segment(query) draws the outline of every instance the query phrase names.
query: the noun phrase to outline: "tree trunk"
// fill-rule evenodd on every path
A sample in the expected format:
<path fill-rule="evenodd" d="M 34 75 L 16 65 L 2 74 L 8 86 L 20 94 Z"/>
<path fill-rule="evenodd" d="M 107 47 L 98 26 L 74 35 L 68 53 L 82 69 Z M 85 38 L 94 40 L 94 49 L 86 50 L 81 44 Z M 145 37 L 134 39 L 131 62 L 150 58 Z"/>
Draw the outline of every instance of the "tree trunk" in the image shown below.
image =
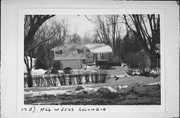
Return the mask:
<path fill-rule="evenodd" d="M 152 52 L 148 55 L 150 55 L 151 64 L 151 68 L 157 67 L 158 66 L 157 63 L 157 57 L 155 52 Z"/>
<path fill-rule="evenodd" d="M 28 87 L 33 87 L 33 79 L 31 73 L 31 71 L 28 71 L 27 80 Z"/>

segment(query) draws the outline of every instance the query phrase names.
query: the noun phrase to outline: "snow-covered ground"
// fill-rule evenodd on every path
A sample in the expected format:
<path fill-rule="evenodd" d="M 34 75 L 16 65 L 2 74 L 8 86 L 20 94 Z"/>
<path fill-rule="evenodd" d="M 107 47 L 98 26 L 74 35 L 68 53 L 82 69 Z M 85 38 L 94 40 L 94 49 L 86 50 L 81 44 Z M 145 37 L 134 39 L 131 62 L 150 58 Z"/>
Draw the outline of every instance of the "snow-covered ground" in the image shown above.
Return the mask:
<path fill-rule="evenodd" d="M 121 85 L 117 86 L 104 85 L 98 86 L 93 86 L 84 85 L 74 86 L 74 89 L 58 90 L 54 90 L 46 91 L 48 90 L 40 91 L 30 91 L 25 93 L 25 104 L 44 105 L 95 105 L 114 105 L 127 104 L 125 105 L 131 104 L 131 105 L 135 104 L 140 105 L 144 104 L 146 105 L 150 104 L 154 105 L 158 105 L 161 103 L 160 98 L 160 83 L 156 82 L 157 83 L 145 84 L 133 83 L 133 84 L 122 86 Z"/>
<path fill-rule="evenodd" d="M 107 83 L 91 84 L 86 84 L 81 86 L 84 86 L 85 88 L 89 88 L 98 89 L 100 87 L 106 86 L 107 87 L 118 88 L 116 87 L 124 88 L 134 83 L 144 84 L 149 85 L 160 84 L 160 77 L 152 78 L 154 77 L 148 77 L 137 76 L 133 77 L 124 77 L 120 79 L 116 80 L 115 78 L 110 79 Z M 70 93 L 75 90 L 77 86 L 80 86 L 78 85 L 67 85 L 69 86 L 52 87 L 39 87 L 29 88 L 25 88 L 25 97 L 26 95 L 29 96 L 36 96 L 46 94 L 51 95 L 55 95 L 69 93 L 70 91 Z"/>

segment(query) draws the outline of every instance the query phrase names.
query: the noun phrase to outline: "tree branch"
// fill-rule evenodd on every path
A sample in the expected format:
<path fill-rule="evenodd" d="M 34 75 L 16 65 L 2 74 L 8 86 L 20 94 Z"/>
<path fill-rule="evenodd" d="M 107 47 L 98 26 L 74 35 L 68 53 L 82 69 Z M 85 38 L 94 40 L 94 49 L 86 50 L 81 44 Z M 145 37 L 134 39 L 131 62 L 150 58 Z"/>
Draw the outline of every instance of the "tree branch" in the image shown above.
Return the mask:
<path fill-rule="evenodd" d="M 147 29 L 146 25 L 145 24 L 144 20 L 141 16 L 141 19 L 143 23 L 145 30 L 145 34 L 146 32 L 147 37 L 151 37 L 148 32 Z"/>
<path fill-rule="evenodd" d="M 126 16 L 127 15 L 123 15 L 124 17 L 125 22 L 126 26 L 128 26 L 129 29 L 136 35 L 138 34 L 132 29 L 127 21 Z"/>

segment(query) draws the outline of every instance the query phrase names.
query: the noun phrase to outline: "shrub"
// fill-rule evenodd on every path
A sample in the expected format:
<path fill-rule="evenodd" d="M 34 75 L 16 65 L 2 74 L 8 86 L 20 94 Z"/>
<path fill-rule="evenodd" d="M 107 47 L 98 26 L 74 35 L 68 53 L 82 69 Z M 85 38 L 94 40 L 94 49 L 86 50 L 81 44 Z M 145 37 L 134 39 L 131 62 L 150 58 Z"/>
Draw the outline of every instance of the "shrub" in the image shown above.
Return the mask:
<path fill-rule="evenodd" d="M 140 51 L 135 53 L 129 53 L 127 57 L 126 56 L 125 61 L 130 67 L 131 68 L 138 68 L 143 69 L 152 67 L 151 66 L 151 62 L 149 57 L 145 51 L 143 50 Z"/>
<path fill-rule="evenodd" d="M 71 67 L 67 67 L 63 69 L 64 73 L 67 74 L 71 74 L 72 68 Z"/>
<path fill-rule="evenodd" d="M 60 62 L 61 61 L 53 61 L 52 64 L 53 68 L 57 70 L 59 70 L 61 65 Z"/>

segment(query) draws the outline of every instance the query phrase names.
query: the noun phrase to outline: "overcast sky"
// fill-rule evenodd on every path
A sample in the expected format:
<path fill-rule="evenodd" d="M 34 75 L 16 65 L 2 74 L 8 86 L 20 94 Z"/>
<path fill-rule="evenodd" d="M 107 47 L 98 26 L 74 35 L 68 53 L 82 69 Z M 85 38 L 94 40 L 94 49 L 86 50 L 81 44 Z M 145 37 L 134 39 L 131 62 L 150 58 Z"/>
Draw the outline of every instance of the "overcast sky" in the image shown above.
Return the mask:
<path fill-rule="evenodd" d="M 57 15 L 53 18 L 58 20 L 60 21 L 64 19 L 65 19 L 67 20 L 69 25 L 70 33 L 77 33 L 83 37 L 85 33 L 89 33 L 91 34 L 93 33 L 95 28 L 95 24 L 91 23 L 85 16 L 86 15 Z"/>

